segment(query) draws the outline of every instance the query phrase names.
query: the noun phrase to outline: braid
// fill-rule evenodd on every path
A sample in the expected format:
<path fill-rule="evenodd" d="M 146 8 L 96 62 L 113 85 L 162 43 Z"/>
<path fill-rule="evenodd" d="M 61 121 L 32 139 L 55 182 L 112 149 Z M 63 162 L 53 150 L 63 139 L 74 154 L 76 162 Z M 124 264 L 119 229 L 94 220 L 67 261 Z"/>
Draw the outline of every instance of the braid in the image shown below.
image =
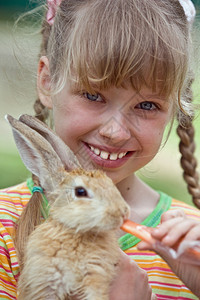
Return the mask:
<path fill-rule="evenodd" d="M 194 128 L 192 122 L 194 117 L 185 114 L 181 111 L 179 111 L 178 116 L 179 126 L 178 124 L 177 133 L 180 138 L 179 149 L 182 156 L 180 161 L 184 172 L 183 173 L 184 180 L 187 182 L 188 191 L 192 196 L 193 203 L 200 209 L 200 192 L 199 179 L 198 174 L 196 169 L 197 167 L 197 161 L 194 155 L 195 148 L 194 137 Z M 191 87 L 193 80 L 193 76 L 191 76 L 188 81 L 186 89 L 184 93 L 185 102 L 191 103 L 193 96 Z"/>
<path fill-rule="evenodd" d="M 24 258 L 24 254 L 25 248 L 28 238 L 28 237 L 35 228 L 35 227 L 41 223 L 41 213 L 42 197 L 40 193 L 39 192 L 35 192 L 30 199 L 28 203 L 24 209 L 18 221 L 16 231 L 15 240 L 14 240 L 18 258 L 18 259 L 21 271 L 23 267 Z M 36 176 L 32 175 L 35 187 L 36 186 L 40 185 L 39 184 L 38 178 Z"/>

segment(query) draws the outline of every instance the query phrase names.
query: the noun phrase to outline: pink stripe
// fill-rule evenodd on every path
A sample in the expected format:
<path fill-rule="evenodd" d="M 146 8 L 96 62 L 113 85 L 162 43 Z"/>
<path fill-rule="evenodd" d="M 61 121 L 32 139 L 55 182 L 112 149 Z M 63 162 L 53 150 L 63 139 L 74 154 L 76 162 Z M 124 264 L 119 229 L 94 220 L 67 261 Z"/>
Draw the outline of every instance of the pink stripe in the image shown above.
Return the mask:
<path fill-rule="evenodd" d="M 2 253 L 5 254 L 3 253 L 8 253 L 7 249 L 1 246 L 0 247 L 0 251 L 4 252 Z"/>
<path fill-rule="evenodd" d="M 16 248 L 12 247 L 7 249 L 10 251 L 11 253 L 11 251 L 15 251 L 15 249 Z"/>
<path fill-rule="evenodd" d="M 195 206 L 194 208 L 186 205 L 186 204 L 183 203 L 179 204 L 173 203 L 171 206 L 172 210 L 174 208 L 179 207 L 186 210 L 187 212 L 191 212 L 192 213 L 193 212 L 194 214 Z"/>
<path fill-rule="evenodd" d="M 8 260 L 10 257 L 8 253 L 5 251 L 7 250 L 3 251 L 0 249 L 0 254 L 1 254 L 7 257 Z"/>
<path fill-rule="evenodd" d="M 10 258 L 9 251 L 11 254 L 12 251 L 15 252 L 15 248 L 14 247 L 10 248 L 8 248 L 8 250 L 5 248 L 1 246 L 0 247 L 0 253 L 7 256 L 8 260 Z"/>
<path fill-rule="evenodd" d="M 3 233 L 1 234 L 3 238 L 4 237 L 8 236 L 10 235 L 6 232 L 7 233 Z"/>
<path fill-rule="evenodd" d="M 152 267 L 150 268 L 142 268 L 145 270 L 150 270 L 148 271 L 153 270 L 157 271 L 156 270 L 164 271 L 172 273 L 171 269 L 158 267 Z"/>
<path fill-rule="evenodd" d="M 32 194 L 29 192 L 23 193 L 25 192 L 15 191 L 7 191 L 8 194 L 16 194 L 17 196 L 17 194 L 21 195 L 25 196 L 23 195 L 29 196 Z"/>
<path fill-rule="evenodd" d="M 22 205 L 21 202 L 15 202 L 3 199 L 1 199 L 2 203 L 6 203 L 7 205 L 7 203 L 12 204 L 13 207 L 13 203 L 15 205 Z"/>
<path fill-rule="evenodd" d="M 198 218 L 199 220 L 199 216 L 194 214 L 187 214 L 187 216 L 194 217 L 194 218 Z"/>
<path fill-rule="evenodd" d="M 7 249 L 5 247 L 1 246 L 0 247 L 0 251 L 3 250 L 5 252 L 7 252 Z M 5 244 L 5 246 L 6 246 L 6 245 Z"/>
<path fill-rule="evenodd" d="M 12 296 L 6 292 L 1 290 L 0 291 L 0 295 L 5 295 L 9 297 L 10 297 L 10 299 L 16 300 L 17 298 L 13 296 Z M 1 298 L 1 297 L 0 296 L 0 298 Z"/>
<path fill-rule="evenodd" d="M 6 232 L 5 233 L 1 233 L 1 235 L 4 239 L 4 237 L 9 237 L 10 239 L 10 235 Z M 8 248 L 11 249 L 13 248 Z"/>
<path fill-rule="evenodd" d="M 1 224 L 7 229 L 10 228 L 14 229 L 13 228 L 13 227 L 16 228 L 17 226 L 17 224 L 12 220 L 6 220 L 0 219 Z"/>
<path fill-rule="evenodd" d="M 15 222 L 14 224 L 10 223 L 11 224 L 5 224 L 3 221 L 2 223 L 0 219 L 1 224 L 7 229 L 12 228 L 12 230 L 14 226 L 15 228 Z"/>
<path fill-rule="evenodd" d="M 1 278 L 1 281 L 5 283 L 6 284 L 8 284 L 14 287 L 15 287 L 15 283 L 14 285 L 12 282 L 5 280 Z"/>
<path fill-rule="evenodd" d="M 9 209 L 2 209 L 0 210 L 3 214 L 5 212 L 9 214 L 9 215 L 13 215 L 17 217 L 19 217 L 19 214 L 13 212 L 8 210 Z"/>
<path fill-rule="evenodd" d="M 3 267 L 3 264 L 2 267 L 5 271 L 7 273 L 13 275 L 11 271 L 11 270 L 8 269 L 7 271 L 7 269 Z M 0 277 L 0 279 L 1 279 L 1 278 Z"/>
<path fill-rule="evenodd" d="M 9 220 L 6 219 L 0 219 L 0 222 L 8 223 L 9 225 L 9 223 L 13 224 L 15 222 L 12 220 L 7 219 Z"/>

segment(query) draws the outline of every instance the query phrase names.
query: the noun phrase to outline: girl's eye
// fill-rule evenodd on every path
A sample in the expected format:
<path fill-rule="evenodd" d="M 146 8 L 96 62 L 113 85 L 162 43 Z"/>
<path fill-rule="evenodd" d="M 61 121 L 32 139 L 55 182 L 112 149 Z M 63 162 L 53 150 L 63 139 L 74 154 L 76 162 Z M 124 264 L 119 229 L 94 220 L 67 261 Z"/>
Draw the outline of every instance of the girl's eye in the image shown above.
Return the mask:
<path fill-rule="evenodd" d="M 138 104 L 137 104 L 136 108 L 144 110 L 150 111 L 154 110 L 158 108 L 153 102 L 145 101 L 146 102 L 142 102 Z"/>
<path fill-rule="evenodd" d="M 86 92 L 86 93 L 83 94 L 84 97 L 91 101 L 98 102 L 99 102 L 103 101 L 102 97 L 98 94 L 91 94 Z"/>

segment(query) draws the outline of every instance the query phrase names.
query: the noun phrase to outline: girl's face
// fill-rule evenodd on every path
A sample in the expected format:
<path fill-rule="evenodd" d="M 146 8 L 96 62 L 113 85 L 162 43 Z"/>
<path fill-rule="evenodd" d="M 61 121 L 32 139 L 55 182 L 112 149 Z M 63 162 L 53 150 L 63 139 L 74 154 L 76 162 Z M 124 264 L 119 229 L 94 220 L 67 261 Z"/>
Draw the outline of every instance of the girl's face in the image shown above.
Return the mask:
<path fill-rule="evenodd" d="M 85 167 L 94 167 L 99 169 L 103 169 L 116 184 L 147 164 L 156 154 L 160 146 L 166 125 L 170 119 L 171 111 L 171 105 L 168 100 L 164 99 L 144 86 L 139 93 L 135 92 L 131 86 L 124 88 L 119 88 L 113 87 L 106 90 L 96 91 L 96 94 L 92 95 L 86 92 L 73 91 L 66 85 L 62 91 L 53 99 L 49 99 L 48 106 L 53 109 L 53 114 L 56 132 L 73 151 L 78 158 L 81 164 Z"/>

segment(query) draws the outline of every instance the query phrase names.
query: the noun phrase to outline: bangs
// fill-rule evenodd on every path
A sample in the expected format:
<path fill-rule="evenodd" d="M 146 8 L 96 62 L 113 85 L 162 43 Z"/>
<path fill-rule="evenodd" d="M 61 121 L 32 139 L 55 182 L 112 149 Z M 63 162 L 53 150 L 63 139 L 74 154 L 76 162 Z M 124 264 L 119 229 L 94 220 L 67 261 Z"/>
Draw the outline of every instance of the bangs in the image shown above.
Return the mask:
<path fill-rule="evenodd" d="M 164 3 L 167 1 L 137 1 L 115 0 L 114 4 L 112 0 L 103 0 L 99 1 L 90 1 L 90 5 L 82 5 L 77 12 L 73 24 L 74 25 L 68 37 L 67 46 L 63 52 L 63 59 L 66 63 L 63 67 L 61 79 L 65 79 L 77 88 L 83 90 L 93 93 L 97 90 L 107 89 L 112 86 L 118 87 L 123 86 L 125 82 L 129 81 L 135 90 L 139 91 L 142 86 L 147 86 L 167 97 L 175 92 L 182 87 L 187 69 L 187 63 L 188 59 L 185 53 L 188 46 L 186 39 L 188 32 L 183 33 L 183 26 L 185 29 L 185 17 L 183 18 L 184 26 L 175 21 L 177 18 L 175 6 L 173 2 L 173 10 L 174 16 L 169 16 L 169 6 Z M 181 10 L 180 4 L 177 8 Z"/>

